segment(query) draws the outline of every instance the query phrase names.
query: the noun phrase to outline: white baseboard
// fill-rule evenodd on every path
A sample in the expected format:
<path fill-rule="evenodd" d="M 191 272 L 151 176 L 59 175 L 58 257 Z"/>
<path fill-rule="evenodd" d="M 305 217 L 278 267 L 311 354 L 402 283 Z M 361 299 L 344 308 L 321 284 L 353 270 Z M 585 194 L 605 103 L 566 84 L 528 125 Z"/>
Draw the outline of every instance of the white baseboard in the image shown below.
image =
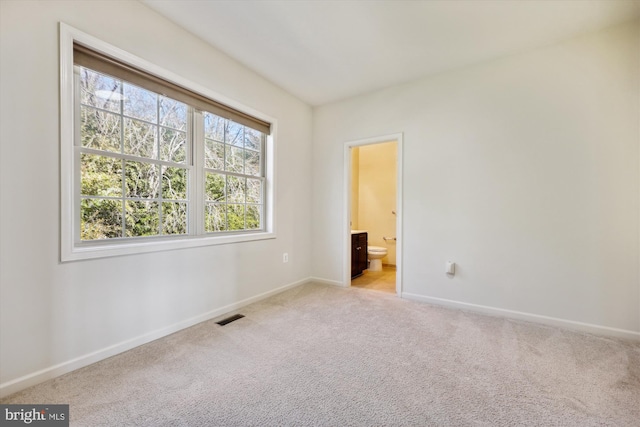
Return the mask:
<path fill-rule="evenodd" d="M 29 387 L 89 365 L 179 331 L 197 324 L 217 317 L 263 299 L 312 281 L 311 279 L 303 279 L 246 299 L 225 306 L 148 333 L 113 345 L 73 359 L 41 370 L 4 383 L 0 384 L 0 399 Z"/>
<path fill-rule="evenodd" d="M 612 337 L 628 339 L 640 341 L 640 332 L 633 331 L 580 322 L 522 312 L 474 304 L 467 303 L 451 300 L 408 293 L 402 293 L 402 298 L 448 307 L 467 310 L 491 315 L 522 320 L 584 332 Z"/>
<path fill-rule="evenodd" d="M 316 277 L 310 277 L 308 281 L 317 283 L 324 284 L 341 287 L 345 287 L 345 286 L 342 282 L 333 280 Z"/>

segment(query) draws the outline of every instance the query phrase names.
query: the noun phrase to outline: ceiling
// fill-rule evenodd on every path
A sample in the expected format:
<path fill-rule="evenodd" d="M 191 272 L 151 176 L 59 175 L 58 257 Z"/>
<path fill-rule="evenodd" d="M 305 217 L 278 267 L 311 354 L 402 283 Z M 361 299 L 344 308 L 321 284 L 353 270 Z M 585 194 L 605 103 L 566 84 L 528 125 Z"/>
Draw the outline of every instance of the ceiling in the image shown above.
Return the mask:
<path fill-rule="evenodd" d="M 316 106 L 409 81 L 425 76 L 531 49 L 640 17 L 640 0 L 441 0 L 419 1 L 384 0 L 380 1 L 245 0 L 241 1 L 181 0 L 140 0 L 145 4 L 310 105 Z"/>

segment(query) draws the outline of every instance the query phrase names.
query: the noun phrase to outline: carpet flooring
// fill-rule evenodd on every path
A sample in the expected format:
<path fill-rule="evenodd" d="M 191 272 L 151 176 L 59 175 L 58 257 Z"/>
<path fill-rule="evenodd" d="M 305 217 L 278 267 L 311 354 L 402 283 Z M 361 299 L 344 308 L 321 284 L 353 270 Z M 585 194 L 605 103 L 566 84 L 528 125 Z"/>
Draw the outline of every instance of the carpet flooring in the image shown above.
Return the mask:
<path fill-rule="evenodd" d="M 530 323 L 454 310 L 405 300 L 386 293 L 308 283 L 239 310 L 246 317 L 224 326 L 208 321 L 4 398 L 1 403 L 69 403 L 71 426 L 584 426 L 640 426 L 640 343 L 585 334 Z"/>

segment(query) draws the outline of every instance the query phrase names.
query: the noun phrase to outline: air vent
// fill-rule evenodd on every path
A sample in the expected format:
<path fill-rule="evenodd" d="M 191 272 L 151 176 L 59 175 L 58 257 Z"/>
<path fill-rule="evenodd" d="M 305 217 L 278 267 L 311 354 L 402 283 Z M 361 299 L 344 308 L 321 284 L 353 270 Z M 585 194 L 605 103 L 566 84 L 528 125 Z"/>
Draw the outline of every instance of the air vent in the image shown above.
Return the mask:
<path fill-rule="evenodd" d="M 232 322 L 242 318 L 245 317 L 244 315 L 240 314 L 236 314 L 234 315 L 217 322 L 215 322 L 221 326 L 222 326 L 226 325 Z"/>

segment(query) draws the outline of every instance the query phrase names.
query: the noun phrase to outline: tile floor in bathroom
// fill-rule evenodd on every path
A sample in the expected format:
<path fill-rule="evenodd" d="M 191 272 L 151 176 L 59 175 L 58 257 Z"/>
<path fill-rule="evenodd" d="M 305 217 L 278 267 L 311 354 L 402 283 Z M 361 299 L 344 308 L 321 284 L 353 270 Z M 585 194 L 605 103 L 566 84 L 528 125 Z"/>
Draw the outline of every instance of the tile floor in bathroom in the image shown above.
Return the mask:
<path fill-rule="evenodd" d="M 368 270 L 364 271 L 363 275 L 352 280 L 351 282 L 351 286 L 367 289 L 392 293 L 396 293 L 396 268 L 392 265 L 383 265 L 383 271 L 379 272 L 372 272 Z"/>

